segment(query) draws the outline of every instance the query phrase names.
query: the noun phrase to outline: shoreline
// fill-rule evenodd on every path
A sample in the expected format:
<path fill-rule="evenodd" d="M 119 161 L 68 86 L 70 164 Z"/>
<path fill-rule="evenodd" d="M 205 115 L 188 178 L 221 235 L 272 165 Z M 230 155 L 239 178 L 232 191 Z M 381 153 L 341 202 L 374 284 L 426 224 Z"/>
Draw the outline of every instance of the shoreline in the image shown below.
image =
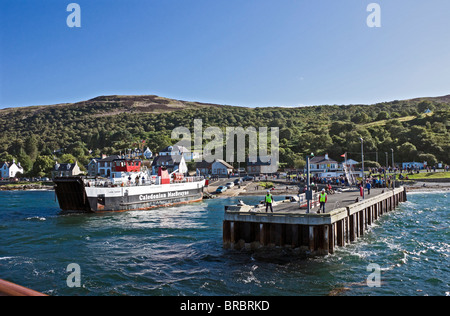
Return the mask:
<path fill-rule="evenodd" d="M 53 191 L 54 187 L 53 186 L 45 185 L 24 184 L 14 185 L 8 184 L 10 185 L 1 185 L 0 187 L 0 191 Z"/>
<path fill-rule="evenodd" d="M 405 187 L 408 193 L 413 192 L 417 193 L 422 192 L 426 193 L 429 192 L 450 192 L 450 182 L 422 182 L 418 181 L 413 183 L 401 183 L 401 185 Z M 268 190 L 253 190 L 253 183 L 250 184 L 240 189 L 236 189 L 228 190 L 223 193 L 219 194 L 209 193 L 215 198 L 226 198 L 244 196 L 264 196 Z M 288 190 L 284 189 L 279 189 L 271 190 L 271 194 L 275 196 L 292 195 L 298 195 L 298 185 L 287 185 L 292 188 Z M 278 187 L 286 187 L 286 185 L 282 185 Z"/>
<path fill-rule="evenodd" d="M 411 184 L 402 182 L 402 185 L 406 188 L 407 192 L 413 192 L 422 191 L 426 192 L 433 191 L 450 191 L 450 182 L 442 181 L 441 182 L 435 181 L 431 182 L 425 181 L 417 181 Z M 247 190 L 248 186 L 253 187 L 253 183 L 251 183 L 240 189 L 227 190 L 226 192 L 219 194 L 213 194 L 214 190 L 205 190 L 216 198 L 221 198 L 241 196 L 252 196 L 265 195 L 267 190 Z M 8 184 L 10 185 L 0 185 L 0 191 L 52 191 L 54 190 L 53 186 L 48 185 L 30 184 L 24 184 L 14 185 Z M 298 195 L 298 185 L 291 185 L 289 187 L 294 187 L 294 189 L 276 189 L 271 191 L 272 195 Z M 280 186 L 285 188 L 285 185 Z M 213 189 L 213 186 L 209 187 Z"/>

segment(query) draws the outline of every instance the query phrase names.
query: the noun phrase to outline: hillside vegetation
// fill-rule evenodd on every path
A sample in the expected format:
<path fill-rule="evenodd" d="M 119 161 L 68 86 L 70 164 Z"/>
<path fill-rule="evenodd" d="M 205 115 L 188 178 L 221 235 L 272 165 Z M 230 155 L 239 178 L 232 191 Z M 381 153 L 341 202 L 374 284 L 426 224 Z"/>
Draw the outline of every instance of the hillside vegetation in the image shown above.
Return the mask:
<path fill-rule="evenodd" d="M 385 152 L 391 153 L 391 147 L 395 152 L 395 161 L 427 161 L 430 165 L 439 162 L 450 164 L 450 96 L 386 102 L 372 105 L 329 105 L 292 108 L 275 107 L 251 108 L 182 101 L 153 96 L 103 96 L 79 103 L 4 109 L 0 111 L 0 161 L 19 160 L 29 175 L 47 174 L 56 157 L 61 163 L 76 160 L 86 165 L 91 157 L 97 157 L 101 154 L 116 154 L 129 148 L 134 148 L 143 142 L 154 152 L 179 141 L 169 138 L 174 127 L 183 126 L 193 130 L 194 119 L 203 119 L 203 129 L 209 126 L 217 126 L 223 129 L 228 126 L 280 127 L 280 161 L 282 167 L 303 167 L 305 154 L 313 152 L 317 155 L 327 153 L 336 160 L 342 154 L 348 151 L 348 157 L 360 161 L 361 136 L 364 140 L 365 160 L 375 161 L 377 151 L 380 164 L 385 165 Z M 428 108 L 433 113 L 423 114 Z"/>

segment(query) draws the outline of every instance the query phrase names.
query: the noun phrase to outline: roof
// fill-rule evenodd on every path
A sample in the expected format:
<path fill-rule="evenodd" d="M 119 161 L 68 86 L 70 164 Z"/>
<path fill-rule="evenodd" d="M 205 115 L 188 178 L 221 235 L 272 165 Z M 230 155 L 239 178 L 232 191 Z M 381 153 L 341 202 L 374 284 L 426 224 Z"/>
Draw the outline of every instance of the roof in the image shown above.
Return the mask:
<path fill-rule="evenodd" d="M 172 145 L 174 146 L 169 146 L 167 147 L 163 150 L 160 152 L 174 152 L 187 153 L 191 151 L 186 148 L 187 147 L 176 145 Z"/>
<path fill-rule="evenodd" d="M 113 156 L 109 156 L 105 158 L 97 160 L 99 162 L 110 162 L 114 160 L 119 159 L 122 157 L 118 155 L 111 155 Z"/>
<path fill-rule="evenodd" d="M 204 160 L 200 162 L 196 162 L 195 167 L 198 168 L 211 168 L 212 165 L 213 164 L 208 162 Z"/>
<path fill-rule="evenodd" d="M 233 169 L 233 166 L 232 166 L 223 160 L 221 159 L 217 159 L 213 162 L 215 163 L 217 162 L 222 164 L 223 165 L 228 169 Z"/>
<path fill-rule="evenodd" d="M 325 159 L 325 156 L 316 156 L 311 159 L 310 160 L 310 164 L 314 164 L 329 163 L 338 163 L 338 162 L 334 160 L 329 158 L 327 159 Z"/>
<path fill-rule="evenodd" d="M 60 164 L 58 163 L 53 167 L 53 171 L 68 171 L 73 170 L 77 163 L 76 162 L 72 164 L 70 163 L 64 163 Z"/>
<path fill-rule="evenodd" d="M 163 166 L 161 165 L 167 166 L 171 166 L 178 165 L 184 157 L 181 155 L 161 155 L 156 157 L 155 157 L 152 163 L 152 166 Z"/>
<path fill-rule="evenodd" d="M 0 168 L 3 168 L 4 164 L 5 165 L 9 168 L 15 164 L 17 164 L 15 165 L 19 168 L 23 168 L 20 165 L 20 163 L 18 164 L 15 163 L 15 161 L 11 162 L 3 162 L 0 164 Z"/>
<path fill-rule="evenodd" d="M 256 162 L 254 158 L 248 158 L 247 161 L 247 166 L 267 166 L 271 165 L 271 158 L 266 162 L 261 161 L 261 157 L 258 156 L 256 160 Z"/>

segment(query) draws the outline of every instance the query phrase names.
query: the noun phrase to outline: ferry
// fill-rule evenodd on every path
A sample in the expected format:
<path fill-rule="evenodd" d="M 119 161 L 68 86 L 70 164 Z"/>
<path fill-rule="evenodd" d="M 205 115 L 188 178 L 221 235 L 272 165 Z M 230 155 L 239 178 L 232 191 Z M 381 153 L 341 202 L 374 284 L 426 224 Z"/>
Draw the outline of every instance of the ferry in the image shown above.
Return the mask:
<path fill-rule="evenodd" d="M 205 186 L 205 179 L 201 177 L 186 177 L 182 174 L 174 172 L 170 174 L 165 168 L 159 167 L 157 175 L 151 175 L 151 172 L 142 167 L 142 161 L 137 159 L 119 158 L 112 161 L 112 171 L 109 178 L 59 177 L 54 178 L 55 192 L 62 214 L 73 213 L 92 213 L 114 211 L 149 210 L 158 207 L 163 207 L 189 203 L 198 202 L 203 199 L 203 190 Z"/>

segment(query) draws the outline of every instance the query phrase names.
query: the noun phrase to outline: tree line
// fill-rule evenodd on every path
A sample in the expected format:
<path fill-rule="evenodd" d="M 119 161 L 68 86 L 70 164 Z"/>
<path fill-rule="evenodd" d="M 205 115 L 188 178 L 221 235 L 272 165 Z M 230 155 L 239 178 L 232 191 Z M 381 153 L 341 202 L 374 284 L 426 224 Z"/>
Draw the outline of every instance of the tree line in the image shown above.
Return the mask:
<path fill-rule="evenodd" d="M 344 153 L 348 152 L 348 157 L 359 161 L 361 148 L 360 137 L 364 139 L 365 160 L 372 161 L 378 160 L 380 165 L 385 165 L 385 153 L 394 149 L 396 162 L 408 161 L 427 161 L 430 166 L 438 162 L 450 164 L 450 140 L 449 129 L 450 105 L 445 102 L 422 100 L 395 101 L 369 105 L 329 105 L 292 108 L 276 107 L 251 108 L 232 106 L 196 106 L 195 102 L 187 108 L 161 112 L 143 112 L 131 102 L 122 102 L 120 98 L 107 100 L 98 97 L 88 102 L 69 105 L 20 108 L 0 110 L 0 161 L 19 161 L 24 168 L 26 175 L 32 176 L 47 175 L 56 161 L 61 163 L 78 161 L 80 165 L 86 166 L 91 158 L 123 152 L 130 148 L 135 148 L 144 142 L 155 153 L 179 140 L 170 138 L 171 132 L 175 127 L 184 126 L 193 130 L 194 119 L 202 119 L 204 129 L 210 126 L 219 126 L 224 132 L 226 127 L 280 127 L 280 166 L 288 168 L 303 168 L 305 156 L 312 152 L 318 155 L 327 153 L 336 160 Z"/>

